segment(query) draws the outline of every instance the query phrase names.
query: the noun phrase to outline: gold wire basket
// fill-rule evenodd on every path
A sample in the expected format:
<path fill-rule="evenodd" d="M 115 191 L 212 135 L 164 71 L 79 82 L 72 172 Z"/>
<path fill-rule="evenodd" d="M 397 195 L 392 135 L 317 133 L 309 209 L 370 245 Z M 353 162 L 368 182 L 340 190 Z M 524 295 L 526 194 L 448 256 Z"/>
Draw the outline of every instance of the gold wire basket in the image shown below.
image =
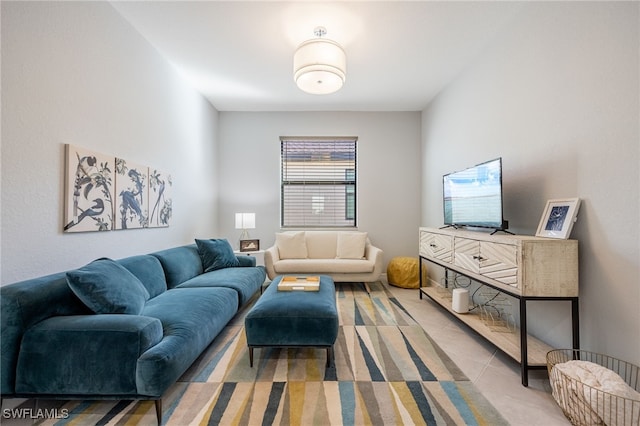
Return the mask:
<path fill-rule="evenodd" d="M 588 426 L 594 425 L 621 426 L 640 426 L 640 366 L 605 355 L 582 350 L 566 349 L 558 349 L 547 352 L 547 367 L 553 396 L 565 415 L 573 425 Z M 573 367 L 583 373 L 573 374 Z"/>

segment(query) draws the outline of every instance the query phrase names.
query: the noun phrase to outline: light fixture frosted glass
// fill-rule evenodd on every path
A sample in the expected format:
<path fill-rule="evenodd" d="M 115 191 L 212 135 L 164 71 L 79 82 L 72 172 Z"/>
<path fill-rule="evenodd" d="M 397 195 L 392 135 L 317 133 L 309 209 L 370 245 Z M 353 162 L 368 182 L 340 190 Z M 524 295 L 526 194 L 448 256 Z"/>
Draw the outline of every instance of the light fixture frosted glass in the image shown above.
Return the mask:
<path fill-rule="evenodd" d="M 294 80 L 300 89 L 311 94 L 329 94 L 338 91 L 343 85 L 346 79 L 346 54 L 340 45 L 334 41 L 321 37 L 327 33 L 323 27 L 317 27 L 314 32 L 317 38 L 306 41 L 299 45 L 294 55 Z"/>

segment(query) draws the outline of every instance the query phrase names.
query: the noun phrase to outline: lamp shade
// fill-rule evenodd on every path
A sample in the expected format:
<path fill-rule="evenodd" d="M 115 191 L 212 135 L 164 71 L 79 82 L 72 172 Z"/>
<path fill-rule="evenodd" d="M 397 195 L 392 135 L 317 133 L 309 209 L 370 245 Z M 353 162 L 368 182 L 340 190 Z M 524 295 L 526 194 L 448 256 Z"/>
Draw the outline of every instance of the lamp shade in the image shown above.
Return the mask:
<path fill-rule="evenodd" d="M 255 213 L 235 213 L 235 229 L 255 229 Z"/>
<path fill-rule="evenodd" d="M 342 87 L 346 79 L 346 54 L 339 44 L 329 39 L 325 39 L 319 38 L 308 40 L 299 45 L 294 55 L 294 79 L 298 87 L 305 92 L 312 94 L 329 94 L 337 91 Z"/>

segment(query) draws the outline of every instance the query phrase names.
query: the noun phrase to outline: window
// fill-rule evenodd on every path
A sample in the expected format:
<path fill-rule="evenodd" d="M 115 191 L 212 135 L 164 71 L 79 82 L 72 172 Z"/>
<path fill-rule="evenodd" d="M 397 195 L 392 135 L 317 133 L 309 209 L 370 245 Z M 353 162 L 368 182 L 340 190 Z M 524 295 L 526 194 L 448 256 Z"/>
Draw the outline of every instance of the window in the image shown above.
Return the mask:
<path fill-rule="evenodd" d="M 281 227 L 356 227 L 357 188 L 356 149 L 357 137 L 339 138 L 299 138 L 281 137 Z"/>
<path fill-rule="evenodd" d="M 345 220 L 353 220 L 355 225 L 355 169 L 351 169 L 345 170 L 345 180 L 353 183 L 353 185 L 348 185 L 345 189 L 345 207 L 346 205 L 345 214 Z"/>

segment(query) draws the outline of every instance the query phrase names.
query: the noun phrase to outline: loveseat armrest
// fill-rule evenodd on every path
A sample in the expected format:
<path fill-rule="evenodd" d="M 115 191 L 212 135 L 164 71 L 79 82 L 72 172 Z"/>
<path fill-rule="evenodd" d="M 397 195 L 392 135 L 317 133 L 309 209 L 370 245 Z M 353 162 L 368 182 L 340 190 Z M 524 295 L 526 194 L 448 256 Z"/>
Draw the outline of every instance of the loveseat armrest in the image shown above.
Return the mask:
<path fill-rule="evenodd" d="M 264 257 L 264 262 L 267 273 L 268 279 L 273 280 L 277 274 L 274 268 L 274 264 L 280 260 L 279 255 L 279 251 L 277 245 L 274 245 L 265 250 Z"/>
<path fill-rule="evenodd" d="M 98 315 L 80 315 L 52 317 L 37 324 L 27 330 L 24 335 L 18 359 L 16 375 L 16 394 L 79 395 L 137 395 L 136 372 L 138 358 L 148 349 L 161 341 L 163 337 L 163 328 L 159 319 L 145 316 L 120 314 L 102 314 Z"/>
<path fill-rule="evenodd" d="M 379 248 L 369 243 L 367 243 L 365 247 L 365 258 L 370 261 L 376 261 L 377 259 L 382 257 L 383 253 L 383 251 Z"/>
<path fill-rule="evenodd" d="M 374 263 L 374 269 L 372 273 L 372 276 L 378 277 L 382 274 L 383 270 L 383 251 L 379 248 L 376 247 L 369 243 L 365 247 L 365 258 L 369 261 Z"/>

